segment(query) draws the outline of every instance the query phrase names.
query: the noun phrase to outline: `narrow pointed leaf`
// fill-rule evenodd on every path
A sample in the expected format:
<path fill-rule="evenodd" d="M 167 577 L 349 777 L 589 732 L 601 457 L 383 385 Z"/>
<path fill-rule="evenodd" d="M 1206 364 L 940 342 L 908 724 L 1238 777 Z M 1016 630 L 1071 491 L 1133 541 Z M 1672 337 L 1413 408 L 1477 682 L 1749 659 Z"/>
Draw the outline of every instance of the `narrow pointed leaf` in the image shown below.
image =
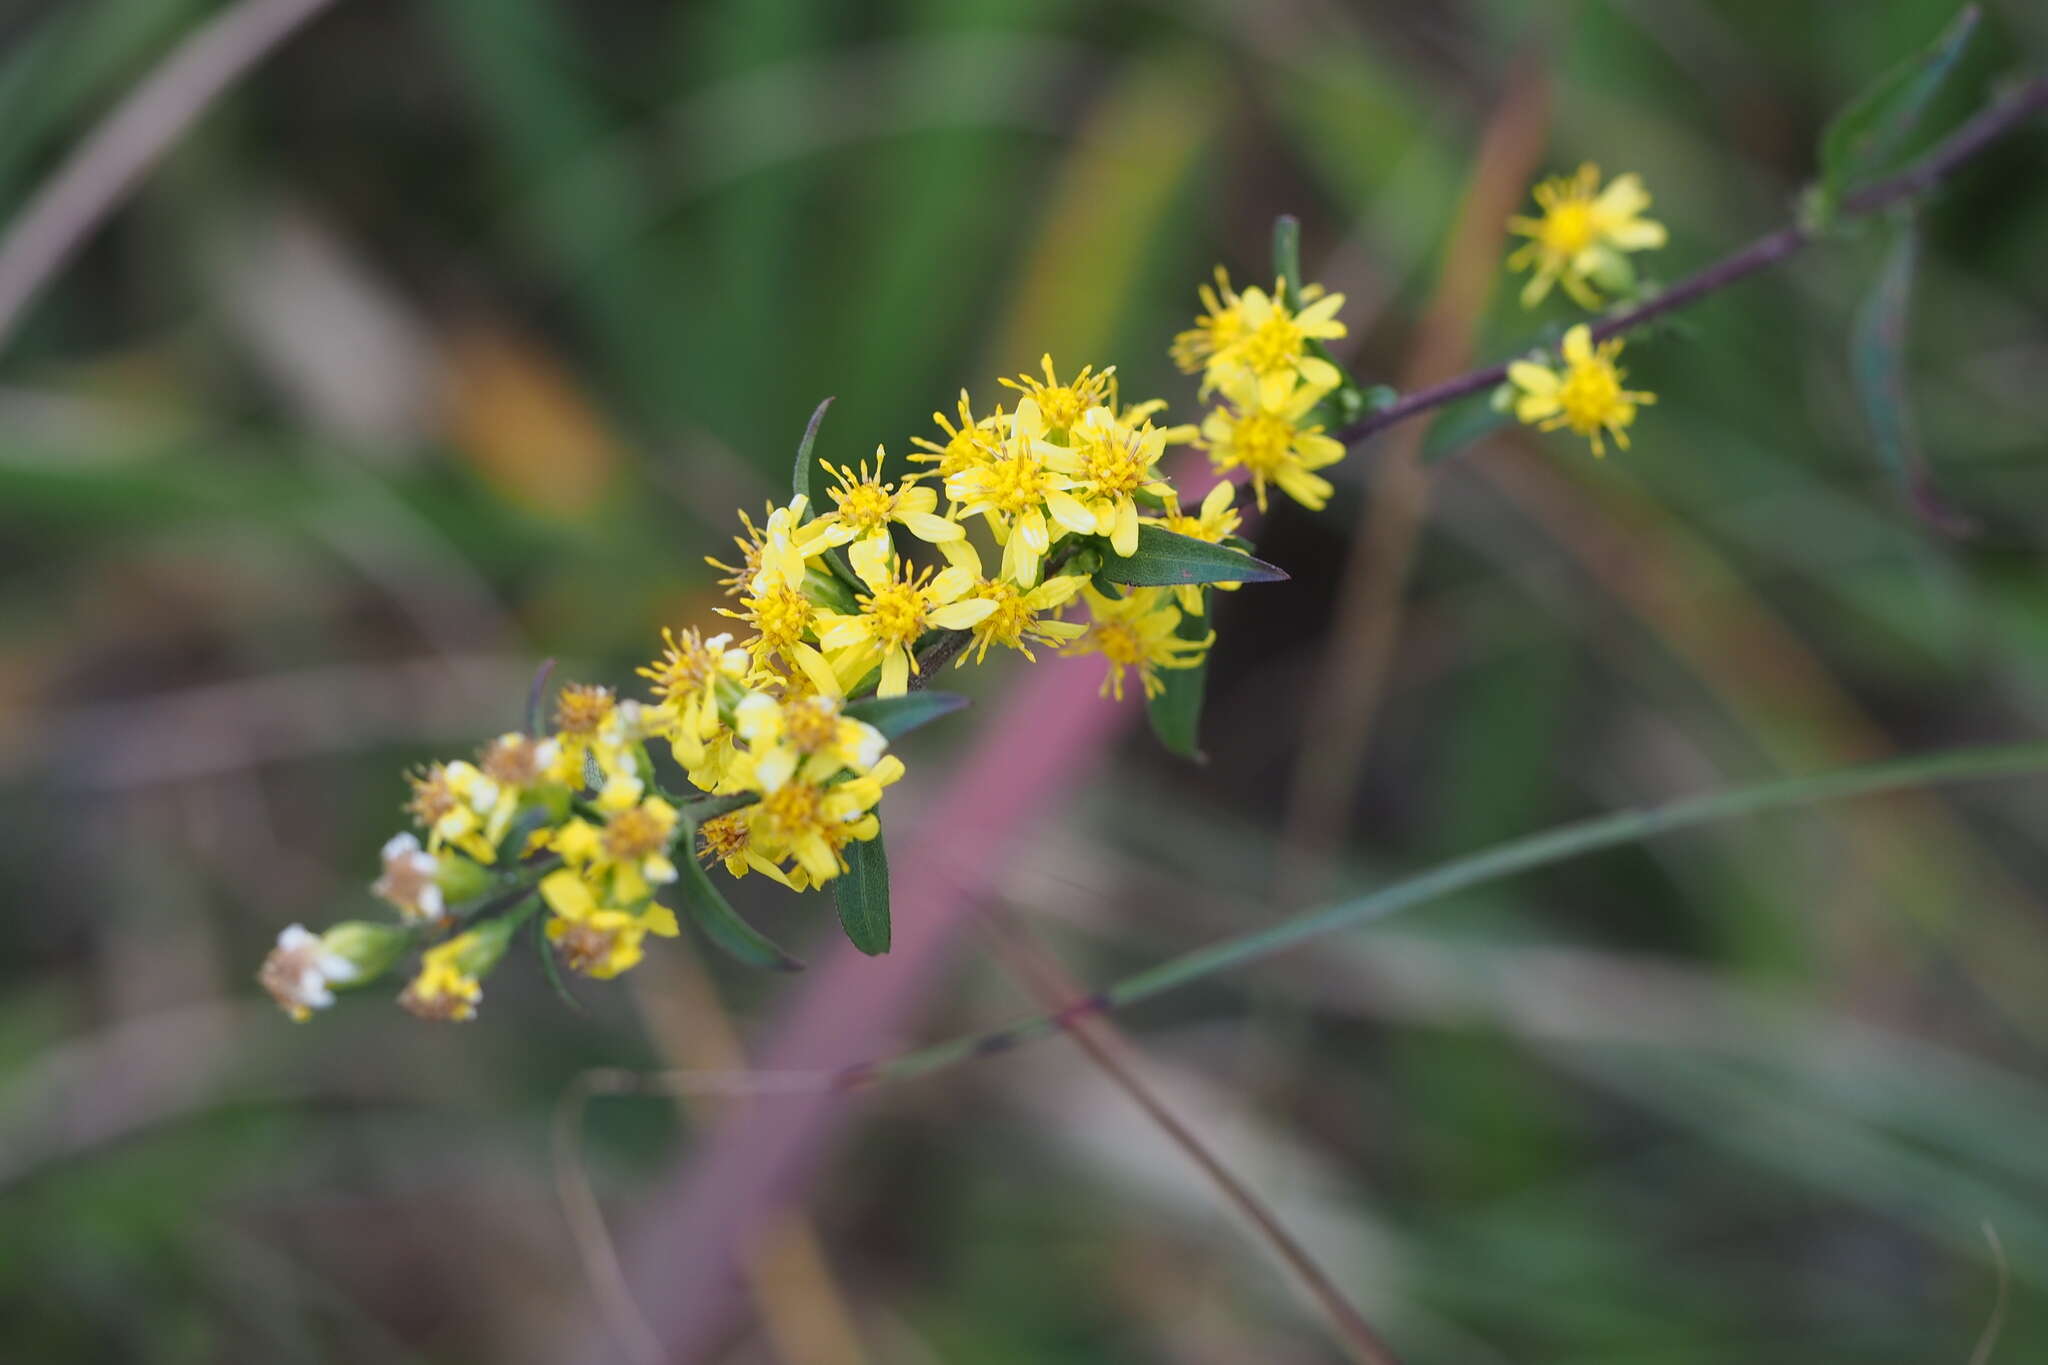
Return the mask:
<path fill-rule="evenodd" d="M 823 419 L 834 399 L 828 396 L 818 404 L 806 427 L 796 455 L 792 489 L 793 497 L 801 496 L 815 503 L 812 493 L 815 464 L 813 457 L 813 449 Z"/>
<path fill-rule="evenodd" d="M 1881 169 L 1906 138 L 1957 63 L 1981 16 L 1975 4 L 1964 7 L 1931 44 L 1870 85 L 1835 117 L 1824 130 L 1818 153 L 1820 176 L 1818 188 L 1824 205 L 1831 210 L 1857 181 Z"/>
<path fill-rule="evenodd" d="M 891 740 L 969 705 L 968 698 L 958 694 L 927 691 L 915 691 L 896 698 L 867 698 L 847 703 L 843 714 L 873 726 Z"/>
<path fill-rule="evenodd" d="M 873 840 L 851 842 L 845 850 L 850 870 L 832 881 L 843 930 L 851 943 L 864 954 L 879 955 L 888 953 L 892 937 L 887 856 L 880 833 Z"/>
<path fill-rule="evenodd" d="M 1280 568 L 1237 550 L 1185 536 L 1149 524 L 1141 526 L 1137 551 L 1128 558 L 1108 555 L 1099 573 L 1112 582 L 1134 586 L 1170 586 L 1217 582 L 1263 582 L 1284 580 L 1289 576 Z"/>
<path fill-rule="evenodd" d="M 1176 755 L 1199 762 L 1207 760 L 1198 745 L 1199 721 L 1205 693 L 1207 657 L 1194 668 L 1161 670 L 1159 674 L 1165 690 L 1147 700 L 1147 714 L 1152 730 L 1163 746 Z M 1177 632 L 1182 638 L 1199 639 L 1208 634 L 1209 622 L 1206 614 L 1184 615 Z"/>
<path fill-rule="evenodd" d="M 675 862 L 680 875 L 675 885 L 687 915 L 712 942 L 741 962 L 760 969 L 783 971 L 801 971 L 805 964 L 746 923 L 729 904 L 695 857 L 696 824 L 686 821 L 682 848 Z"/>

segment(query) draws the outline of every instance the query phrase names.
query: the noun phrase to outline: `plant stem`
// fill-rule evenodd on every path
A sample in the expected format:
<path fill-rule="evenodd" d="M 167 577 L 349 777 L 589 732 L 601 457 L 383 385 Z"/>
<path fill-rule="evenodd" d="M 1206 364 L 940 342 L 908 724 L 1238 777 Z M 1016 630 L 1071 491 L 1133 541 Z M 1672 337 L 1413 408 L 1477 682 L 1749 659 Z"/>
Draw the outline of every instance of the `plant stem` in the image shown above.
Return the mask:
<path fill-rule="evenodd" d="M 2030 117 L 2048 107 L 2048 76 L 2030 81 L 2007 99 L 1981 112 L 1911 166 L 1844 197 L 1839 216 L 1844 219 L 1869 216 L 1930 189 Z M 1688 306 L 1793 255 L 1817 239 L 1816 232 L 1794 224 L 1768 234 L 1640 304 L 1590 326 L 1595 341 L 1629 332 L 1656 318 Z M 1504 361 L 1404 395 L 1389 406 L 1358 419 L 1333 434 L 1348 446 L 1355 446 L 1392 425 L 1479 392 L 1491 389 L 1506 381 L 1508 364 Z"/>

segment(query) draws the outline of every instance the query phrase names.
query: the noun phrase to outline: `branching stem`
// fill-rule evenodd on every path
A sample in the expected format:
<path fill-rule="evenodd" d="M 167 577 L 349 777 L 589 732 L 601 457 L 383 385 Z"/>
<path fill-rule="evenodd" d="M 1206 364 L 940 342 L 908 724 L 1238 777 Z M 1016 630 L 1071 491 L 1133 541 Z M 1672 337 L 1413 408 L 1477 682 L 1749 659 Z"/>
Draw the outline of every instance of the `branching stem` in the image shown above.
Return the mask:
<path fill-rule="evenodd" d="M 1984 110 L 1909 167 L 1846 196 L 1838 213 L 1842 219 L 1870 216 L 1932 188 L 2007 133 L 2048 107 L 2048 76 L 2032 80 L 2003 101 Z M 1656 318 L 1688 306 L 1796 254 L 1820 236 L 1815 230 L 1794 224 L 1769 233 L 1644 302 L 1591 325 L 1595 342 L 1632 331 Z M 1336 431 L 1335 438 L 1353 447 L 1395 424 L 1501 384 L 1508 375 L 1505 361 L 1414 391 Z"/>

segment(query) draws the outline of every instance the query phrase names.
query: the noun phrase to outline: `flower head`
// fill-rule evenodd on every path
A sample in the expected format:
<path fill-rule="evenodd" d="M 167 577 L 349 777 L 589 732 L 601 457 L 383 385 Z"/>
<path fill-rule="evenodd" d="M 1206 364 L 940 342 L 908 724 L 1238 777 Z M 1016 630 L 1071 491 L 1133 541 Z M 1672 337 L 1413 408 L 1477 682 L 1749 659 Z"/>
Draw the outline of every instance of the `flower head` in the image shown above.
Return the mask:
<path fill-rule="evenodd" d="M 1051 355 L 1042 356 L 1043 382 L 1028 374 L 1019 375 L 1015 380 L 1004 378 L 999 383 L 1020 393 L 1020 402 L 1027 398 L 1035 403 L 1048 431 L 1059 431 L 1071 427 L 1091 408 L 1101 405 L 1112 389 L 1114 366 L 1098 372 L 1086 364 L 1069 382 L 1062 384 L 1057 378 Z"/>
<path fill-rule="evenodd" d="M 919 670 L 914 647 L 928 629 L 967 629 L 994 610 L 991 602 L 966 596 L 973 586 L 973 576 L 955 565 L 934 574 L 930 567 L 918 572 L 893 563 L 874 567 L 863 578 L 870 591 L 858 597 L 856 614 L 827 616 L 819 634 L 820 647 L 833 652 L 834 667 L 842 683 L 853 684 L 879 664 L 881 673 L 876 695 L 884 698 L 902 696 L 908 689 L 908 678 Z"/>
<path fill-rule="evenodd" d="M 482 994 L 480 979 L 500 961 L 516 924 L 508 917 L 488 922 L 425 951 L 420 970 L 399 996 L 400 1005 L 421 1019 L 448 1021 L 471 1020 Z"/>
<path fill-rule="evenodd" d="M 820 695 L 781 699 L 757 692 L 746 695 L 735 707 L 734 730 L 746 747 L 742 782 L 749 788 L 768 794 L 800 774 L 809 780 L 823 782 L 845 770 L 859 775 L 872 769 L 887 749 L 887 738 L 872 725 L 843 715 L 838 699 Z"/>
<path fill-rule="evenodd" d="M 739 553 L 740 563 L 734 566 L 708 556 L 704 560 L 708 566 L 720 570 L 724 576 L 717 581 L 729 597 L 742 596 L 760 571 L 765 532 L 757 526 L 745 510 L 738 512 L 745 534 L 733 537 Z M 773 505 L 769 504 L 764 512 L 764 522 L 773 515 Z"/>
<path fill-rule="evenodd" d="M 1171 358 L 1182 372 L 1191 374 L 1202 371 L 1213 356 L 1231 346 L 1244 332 L 1244 323 L 1239 299 L 1223 266 L 1215 268 L 1215 288 L 1205 283 L 1197 288 L 1204 311 L 1196 319 L 1194 327 L 1175 335 L 1170 351 Z"/>
<path fill-rule="evenodd" d="M 987 459 L 991 452 L 992 418 L 977 419 L 973 417 L 968 393 L 963 389 L 959 396 L 957 409 L 959 420 L 957 425 L 943 413 L 933 412 L 933 419 L 947 438 L 942 444 L 923 438 L 913 438 L 912 443 L 920 449 L 907 457 L 910 461 L 934 464 L 937 476 L 944 480 Z"/>
<path fill-rule="evenodd" d="M 472 763 L 459 760 L 448 763 L 436 763 L 410 777 L 413 793 L 407 808 L 428 834 L 427 851 L 437 853 L 445 846 L 457 847 L 480 863 L 489 864 L 496 862 L 495 838 L 488 832 L 495 824 L 501 838 L 504 824 L 509 822 L 509 811 L 500 822 L 497 817 L 503 792 Z"/>
<path fill-rule="evenodd" d="M 947 480 L 947 493 L 956 503 L 959 517 L 982 515 L 1003 549 L 1002 575 L 1024 585 L 1036 584 L 1040 562 L 1055 537 L 1051 525 L 1058 523 L 1061 533 L 1092 534 L 1096 525 L 1095 514 L 1069 491 L 1075 481 L 1058 467 L 1072 464 L 1066 451 L 1044 439 L 1050 429 L 1035 400 L 1027 396 L 1006 419 L 999 411 L 995 418 L 1000 437 L 988 460 L 960 471 Z"/>
<path fill-rule="evenodd" d="M 1524 359 L 1509 365 L 1509 382 L 1520 392 L 1514 403 L 1517 419 L 1546 431 L 1564 427 L 1589 438 L 1596 456 L 1604 455 L 1603 433 L 1611 434 L 1624 450 L 1629 444 L 1626 428 L 1634 422 L 1638 408 L 1656 401 L 1652 393 L 1623 389 L 1624 372 L 1615 362 L 1624 344 L 1618 337 L 1594 346 L 1588 327 L 1582 324 L 1567 330 L 1562 345 L 1563 369 Z"/>
<path fill-rule="evenodd" d="M 1057 614 L 1073 599 L 1086 579 L 1075 575 L 1054 575 L 1028 590 L 1006 577 L 985 578 L 978 555 L 971 545 L 962 542 L 944 548 L 950 562 L 975 577 L 970 596 L 993 603 L 993 609 L 972 626 L 970 645 L 955 660 L 956 668 L 965 665 L 971 657 L 977 665 L 985 661 L 989 648 L 998 645 L 1017 651 L 1035 663 L 1032 644 L 1058 645 L 1077 637 L 1086 627 L 1059 619 Z"/>
<path fill-rule="evenodd" d="M 549 846 L 569 868 L 599 889 L 606 904 L 616 907 L 634 907 L 650 899 L 654 887 L 676 880 L 678 872 L 669 856 L 679 818 L 676 809 L 660 796 L 641 796 L 637 781 L 628 779 L 612 782 L 596 801 L 603 816 L 602 825 L 580 816 L 569 819 L 550 837 Z"/>
<path fill-rule="evenodd" d="M 601 898 L 587 877 L 567 868 L 549 874 L 540 884 L 540 891 L 552 914 L 544 932 L 573 971 L 599 978 L 613 978 L 641 961 L 643 938 L 650 933 L 660 937 L 675 937 L 681 932 L 673 910 L 652 901 L 624 909 Z"/>
<path fill-rule="evenodd" d="M 872 473 L 864 460 L 858 469 L 822 464 L 834 478 L 834 486 L 827 490 L 836 507 L 806 527 L 806 541 L 810 553 L 852 542 L 848 555 L 857 572 L 865 573 L 862 565 L 877 566 L 893 553 L 888 526 L 893 522 L 901 524 L 919 539 L 936 545 L 959 539 L 966 533 L 961 525 L 936 514 L 938 492 L 915 482 L 919 475 L 907 476 L 900 484 L 882 482 L 885 449 L 877 445 Z"/>
<path fill-rule="evenodd" d="M 1573 175 L 1556 177 L 1538 184 L 1533 193 L 1542 214 L 1538 217 L 1516 216 L 1508 220 L 1510 231 L 1532 239 L 1508 257 L 1509 270 L 1534 269 L 1521 297 L 1524 307 L 1535 307 L 1558 282 L 1582 308 L 1597 309 L 1602 303 L 1595 281 L 1630 277 L 1624 254 L 1663 246 L 1668 236 L 1662 223 L 1641 216 L 1652 201 L 1637 174 L 1621 174 L 1602 191 L 1598 167 L 1586 162 Z"/>
<path fill-rule="evenodd" d="M 440 919 L 445 909 L 443 891 L 436 878 L 438 863 L 436 857 L 422 848 L 417 837 L 409 832 L 398 834 L 387 840 L 381 852 L 382 872 L 370 888 L 372 893 L 392 905 L 406 920 L 431 922 Z"/>
<path fill-rule="evenodd" d="M 1183 616 L 1170 590 L 1159 588 L 1132 588 L 1120 599 L 1107 598 L 1088 585 L 1081 588 L 1092 618 L 1084 632 L 1063 652 L 1069 655 L 1100 653 L 1110 664 L 1101 692 L 1121 702 L 1127 670 L 1137 672 L 1145 697 L 1156 696 L 1165 689 L 1160 671 L 1198 666 L 1214 638 L 1213 631 L 1198 639 L 1185 639 L 1178 634 Z"/>
<path fill-rule="evenodd" d="M 307 1020 L 313 1010 L 327 1008 L 335 1002 L 331 987 L 352 981 L 358 974 L 354 964 L 330 948 L 321 937 L 295 923 L 280 932 L 276 946 L 267 957 L 258 974 L 258 981 L 278 1005 L 297 1022 Z"/>
<path fill-rule="evenodd" d="M 1249 472 L 1259 509 L 1266 510 L 1266 488 L 1271 483 L 1305 506 L 1317 511 L 1325 505 L 1334 488 L 1314 471 L 1344 459 L 1345 447 L 1307 417 L 1328 391 L 1304 384 L 1280 391 L 1276 402 L 1271 388 L 1248 374 L 1238 374 L 1224 381 L 1220 387 L 1228 405 L 1213 409 L 1202 425 L 1203 442 L 1218 473 L 1240 466 Z"/>
<path fill-rule="evenodd" d="M 1320 294 L 1294 311 L 1283 301 L 1279 287 L 1270 295 L 1256 287 L 1248 287 L 1238 302 L 1242 328 L 1236 337 L 1209 357 L 1203 389 L 1204 394 L 1228 383 L 1240 373 L 1248 373 L 1257 384 L 1266 407 L 1279 407 L 1299 384 L 1325 393 L 1343 382 L 1336 365 L 1311 353 L 1310 341 L 1342 338 L 1347 328 L 1334 317 L 1345 301 L 1342 294 Z"/>
<path fill-rule="evenodd" d="M 1093 532 L 1110 538 L 1115 554 L 1126 558 L 1136 552 L 1140 516 L 1135 495 L 1142 492 L 1158 498 L 1171 490 L 1156 475 L 1156 466 L 1164 451 L 1166 434 L 1146 420 L 1130 425 L 1105 407 L 1090 408 L 1068 431 L 1066 453 L 1052 457 L 1054 466 L 1072 477 L 1072 493 L 1093 516 Z"/>
<path fill-rule="evenodd" d="M 651 681 L 656 703 L 648 719 L 651 730 L 668 738 L 678 763 L 688 769 L 704 762 L 705 742 L 716 734 L 719 726 L 719 692 L 721 683 L 736 689 L 747 674 L 747 651 L 731 645 L 732 636 L 723 633 L 706 638 L 693 627 L 677 633 L 665 628 L 662 633 L 663 656 L 636 671 Z"/>

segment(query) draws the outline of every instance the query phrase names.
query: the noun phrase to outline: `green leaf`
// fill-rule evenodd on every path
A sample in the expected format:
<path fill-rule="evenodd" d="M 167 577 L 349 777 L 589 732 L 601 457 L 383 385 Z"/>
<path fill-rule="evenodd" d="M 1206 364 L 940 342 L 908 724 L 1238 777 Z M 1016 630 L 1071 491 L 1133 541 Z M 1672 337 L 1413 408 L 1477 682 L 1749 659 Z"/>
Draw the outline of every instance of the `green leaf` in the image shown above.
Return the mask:
<path fill-rule="evenodd" d="M 814 445 L 823 419 L 834 398 L 828 396 L 818 404 L 807 425 L 797 451 L 793 475 L 792 494 L 814 502 L 812 495 L 814 462 L 812 456 Z"/>
<path fill-rule="evenodd" d="M 843 714 L 873 726 L 891 740 L 968 706 L 969 700 L 965 696 L 945 692 L 917 691 L 893 698 L 865 698 L 847 703 Z"/>
<path fill-rule="evenodd" d="M 1949 507 L 1939 494 L 1916 437 L 1911 417 L 1906 374 L 1905 349 L 1911 297 L 1919 253 L 1918 226 L 1910 216 L 1898 220 L 1891 249 L 1879 276 L 1857 312 L 1851 335 L 1851 368 L 1854 385 L 1879 456 L 1898 483 L 1911 509 L 1932 527 L 1952 535 L 1966 535 L 1975 528 L 1972 520 Z"/>
<path fill-rule="evenodd" d="M 674 861 L 680 876 L 675 884 L 683 901 L 683 909 L 708 939 L 746 965 L 766 970 L 801 971 L 805 964 L 746 923 L 731 907 L 695 856 L 697 822 L 684 818 L 680 855 Z"/>
<path fill-rule="evenodd" d="M 1285 292 L 1284 302 L 1289 309 L 1297 310 L 1301 307 L 1300 220 L 1291 214 L 1277 216 L 1273 230 L 1273 265 L 1275 276 L 1280 282 Z"/>
<path fill-rule="evenodd" d="M 1979 6 L 1972 4 L 1961 10 L 1934 42 L 1868 87 L 1826 126 L 1819 147 L 1818 213 L 1823 223 L 1831 218 L 1835 207 L 1856 181 L 1878 170 L 1907 136 L 1954 67 L 1980 19 Z"/>
<path fill-rule="evenodd" d="M 1160 670 L 1159 676 L 1165 690 L 1147 700 L 1147 716 L 1154 734 L 1165 748 L 1176 755 L 1199 762 L 1207 760 L 1198 743 L 1199 720 L 1205 693 L 1207 657 L 1193 668 Z M 1182 638 L 1199 639 L 1208 634 L 1208 614 L 1184 614 L 1177 633 Z"/>
<path fill-rule="evenodd" d="M 1284 581 L 1289 575 L 1275 566 L 1237 550 L 1167 531 L 1149 523 L 1140 527 L 1138 548 L 1130 557 L 1106 556 L 1100 572 L 1109 581 L 1134 586 L 1170 586 L 1217 582 L 1259 582 Z"/>
<path fill-rule="evenodd" d="M 891 927 L 887 857 L 880 833 L 872 840 L 850 842 L 844 852 L 850 869 L 832 882 L 843 930 L 851 943 L 862 953 L 873 956 L 888 953 L 891 943 Z"/>

